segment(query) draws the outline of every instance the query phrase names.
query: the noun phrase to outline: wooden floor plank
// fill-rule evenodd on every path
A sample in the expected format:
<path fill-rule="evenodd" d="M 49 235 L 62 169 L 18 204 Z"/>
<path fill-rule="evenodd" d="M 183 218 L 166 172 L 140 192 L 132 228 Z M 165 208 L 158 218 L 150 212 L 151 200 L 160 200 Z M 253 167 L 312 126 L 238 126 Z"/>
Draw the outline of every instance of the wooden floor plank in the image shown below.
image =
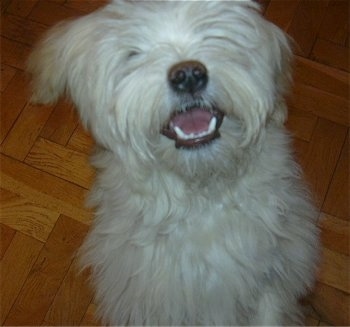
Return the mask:
<path fill-rule="evenodd" d="M 69 8 L 74 9 L 79 11 L 88 13 L 93 11 L 108 3 L 110 1 L 106 0 L 98 0 L 100 1 L 92 0 L 86 0 L 83 2 L 80 0 L 66 0 L 64 6 Z"/>
<path fill-rule="evenodd" d="M 5 64 L 1 64 L 1 69 L 0 80 L 1 84 L 0 87 L 0 91 L 3 92 L 5 91 L 8 85 L 16 73 L 17 70 L 14 68 Z"/>
<path fill-rule="evenodd" d="M 84 128 L 81 124 L 79 124 L 70 139 L 67 145 L 68 148 L 80 152 L 87 154 L 91 154 L 93 148 L 95 143 L 91 136 Z"/>
<path fill-rule="evenodd" d="M 15 123 L 13 127 L 2 144 L 0 150 L 2 153 L 17 159 L 21 161 L 24 160 L 40 133 L 42 129 L 49 117 L 53 109 L 52 107 L 48 106 L 34 105 L 28 104 L 23 110 Z"/>
<path fill-rule="evenodd" d="M 297 109 L 302 110 L 309 112 L 317 116 L 334 122 L 348 127 L 350 123 L 349 118 L 349 99 L 337 96 L 314 87 L 303 84 L 295 84 L 293 88 L 293 92 L 292 96 L 289 101 L 290 106 Z"/>
<path fill-rule="evenodd" d="M 322 208 L 323 211 L 332 215 L 338 217 L 349 220 L 350 218 L 350 208 L 349 203 L 350 199 L 349 194 L 349 157 L 350 153 L 349 152 L 350 143 L 349 141 L 350 135 L 349 132 L 344 143 L 341 155 L 335 170 L 333 178 L 326 196 L 326 198 Z"/>
<path fill-rule="evenodd" d="M 0 223 L 0 260 L 2 260 L 6 252 L 14 237 L 16 233 L 17 232 L 13 229 L 7 226 Z"/>
<path fill-rule="evenodd" d="M 335 326 L 350 326 L 350 295 L 339 290 L 321 283 L 318 283 L 315 291 L 312 297 L 312 302 L 315 309 L 321 317 L 323 321 L 327 321 L 328 325 L 333 324 Z"/>
<path fill-rule="evenodd" d="M 0 131 L 0 143 L 2 143 L 12 127 L 20 113 L 25 106 L 28 101 L 29 95 L 28 79 L 24 72 L 16 70 L 16 72 L 14 76 L 9 83 L 7 87 L 1 96 L 1 108 Z"/>
<path fill-rule="evenodd" d="M 265 12 L 265 17 L 284 30 L 288 30 L 289 27 L 292 21 L 299 4 L 299 0 L 295 1 L 271 1 L 268 6 Z"/>
<path fill-rule="evenodd" d="M 39 0 L 33 8 L 29 16 L 30 20 L 46 25 L 52 26 L 56 23 L 66 19 L 79 16 L 83 14 L 83 13 L 77 10 L 71 8 L 65 7 L 53 1 L 47 1 Z"/>
<path fill-rule="evenodd" d="M 94 171 L 89 163 L 88 158 L 86 155 L 76 151 L 68 149 L 60 145 L 45 139 L 39 138 L 33 147 L 25 160 L 25 163 L 42 171 L 46 172 L 83 187 L 87 189 L 91 189 L 92 182 L 94 175 Z"/>
<path fill-rule="evenodd" d="M 52 230 L 60 214 L 52 211 L 41 205 L 35 204 L 20 196 L 6 190 L 0 189 L 0 205 L 1 209 L 0 214 L 0 222 L 5 225 L 24 234 L 32 237 L 40 241 L 45 242 Z"/>
<path fill-rule="evenodd" d="M 26 45 L 16 41 L 14 41 L 4 37 L 1 37 L 1 63 L 6 64 L 13 67 L 21 70 L 25 70 L 25 64 L 30 52 L 30 47 Z"/>
<path fill-rule="evenodd" d="M 78 271 L 78 265 L 75 260 L 71 266 L 65 278 L 62 283 L 58 292 L 45 318 L 45 323 L 51 326 L 55 325 L 66 326 L 75 326 L 79 325 L 85 314 L 92 299 L 93 295 L 92 291 L 86 286 L 88 285 L 89 271 L 85 271 L 80 273 Z"/>
<path fill-rule="evenodd" d="M 292 37 L 297 45 L 295 50 L 297 54 L 299 54 L 305 57 L 308 57 L 312 49 L 312 47 L 317 37 L 319 29 L 322 23 L 323 18 L 328 6 L 329 0 L 318 1 L 300 0 L 296 11 L 292 21 L 289 26 L 287 30 L 288 34 Z"/>
<path fill-rule="evenodd" d="M 346 40 L 349 35 L 349 0 L 332 0 L 330 2 L 321 25 L 320 30 L 318 36 L 323 39 L 330 41 L 339 45 L 346 46 Z"/>
<path fill-rule="evenodd" d="M 30 21 L 25 18 L 10 14 L 2 15 L 2 24 L 1 35 L 7 38 L 28 46 L 31 46 L 37 42 L 47 28 L 45 25 Z"/>
<path fill-rule="evenodd" d="M 328 65 L 341 69 L 345 71 L 349 71 L 349 49 L 346 47 L 340 46 L 336 44 L 331 41 L 325 40 L 318 38 L 315 43 L 312 50 L 311 57 L 313 59 Z"/>
<path fill-rule="evenodd" d="M 1 263 L 1 269 L 0 288 L 1 290 L 0 323 L 3 324 L 23 285 L 43 245 L 42 243 L 21 233 L 16 233 L 16 234 L 7 251 Z"/>
<path fill-rule="evenodd" d="M 62 99 L 55 107 L 49 119 L 42 130 L 40 136 L 47 139 L 51 141 L 62 145 L 66 145 L 74 132 L 78 125 L 78 116 L 75 109 L 71 103 Z"/>
<path fill-rule="evenodd" d="M 87 191 L 83 188 L 41 171 L 27 165 L 5 156 L 0 155 L 1 165 L 0 176 L 3 188 L 27 199 L 32 202 L 43 206 L 55 212 L 59 212 L 71 216 L 75 219 L 87 224 L 91 223 L 92 215 L 91 211 L 86 209 L 84 205 L 87 195 Z"/>
<path fill-rule="evenodd" d="M 20 0 L 12 0 L 11 3 L 7 9 L 6 13 L 10 13 L 20 17 L 26 17 L 28 16 L 35 5 L 39 0 L 24 0 L 26 1 Z"/>
<path fill-rule="evenodd" d="M 298 56 L 296 56 L 294 71 L 293 76 L 296 84 L 301 84 L 313 87 L 321 90 L 330 94 L 332 94 L 348 100 L 349 98 L 349 77 L 347 73 L 320 63 Z"/>
<path fill-rule="evenodd" d="M 322 230 L 321 237 L 322 235 L 322 242 L 323 246 L 329 249 L 342 254 L 349 256 L 350 254 L 350 222 L 339 218 L 322 213 L 322 214 L 319 220 L 319 225 Z"/>
<path fill-rule="evenodd" d="M 287 128 L 292 132 L 293 136 L 306 141 L 310 141 L 317 122 L 317 116 L 310 112 L 305 111 L 297 109 L 290 107 L 288 114 L 288 119 L 286 123 Z"/>
<path fill-rule="evenodd" d="M 338 289 L 350 295 L 350 270 L 349 272 L 350 264 L 350 257 L 334 251 L 330 250 L 327 248 L 323 248 L 320 270 L 318 280 L 324 284 Z"/>
<path fill-rule="evenodd" d="M 47 312 L 72 262 L 73 256 L 76 250 L 81 243 L 86 233 L 86 226 L 74 220 L 67 217 L 61 216 L 57 224 L 37 259 L 31 271 L 29 276 L 19 294 L 5 321 L 5 325 L 40 325 L 44 319 Z"/>
<path fill-rule="evenodd" d="M 323 203 L 336 166 L 343 146 L 347 131 L 345 127 L 333 123 L 327 120 L 319 119 L 314 131 L 305 160 L 304 167 L 305 173 L 308 180 L 311 184 L 314 192 L 316 196 L 316 200 L 319 207 L 321 207 Z"/>

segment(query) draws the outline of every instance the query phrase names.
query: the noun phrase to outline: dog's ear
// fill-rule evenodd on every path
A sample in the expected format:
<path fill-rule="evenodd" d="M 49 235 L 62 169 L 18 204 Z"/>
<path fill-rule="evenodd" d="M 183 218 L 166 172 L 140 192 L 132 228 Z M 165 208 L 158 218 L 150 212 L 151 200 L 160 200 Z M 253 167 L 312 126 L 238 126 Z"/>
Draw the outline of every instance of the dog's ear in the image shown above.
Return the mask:
<path fill-rule="evenodd" d="M 292 81 L 292 74 L 293 56 L 291 47 L 292 41 L 285 33 L 276 26 L 271 23 L 268 23 L 270 28 L 270 34 L 272 41 L 269 45 L 270 46 L 271 56 L 275 62 L 272 64 L 274 68 L 275 92 L 275 107 L 271 118 L 278 124 L 282 124 L 286 121 L 288 113 L 287 112 L 287 106 L 285 100 L 285 96 L 289 93 Z"/>
<path fill-rule="evenodd" d="M 76 97 L 84 92 L 87 84 L 88 69 L 96 63 L 91 58 L 91 54 L 96 47 L 96 32 L 100 29 L 102 13 L 98 12 L 76 19 L 60 23 L 51 29 L 47 33 L 36 46 L 30 56 L 27 62 L 27 71 L 31 74 L 33 95 L 31 101 L 39 103 L 53 103 L 57 101 L 59 97 L 67 93 L 74 101 Z"/>
<path fill-rule="evenodd" d="M 65 58 L 65 50 L 69 41 L 67 37 L 67 31 L 69 28 L 69 23 L 65 22 L 59 24 L 50 30 L 40 42 L 38 43 L 29 57 L 27 63 L 27 71 L 31 74 L 32 82 L 32 96 L 31 101 L 37 103 L 54 103 L 65 91 L 67 79 L 67 58 Z"/>

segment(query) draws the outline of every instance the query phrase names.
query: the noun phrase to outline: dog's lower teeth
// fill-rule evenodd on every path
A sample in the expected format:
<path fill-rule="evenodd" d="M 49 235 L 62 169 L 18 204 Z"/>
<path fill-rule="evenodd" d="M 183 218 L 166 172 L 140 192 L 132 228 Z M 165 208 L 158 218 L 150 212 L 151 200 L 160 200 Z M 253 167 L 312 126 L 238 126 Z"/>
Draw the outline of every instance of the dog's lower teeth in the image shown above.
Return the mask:
<path fill-rule="evenodd" d="M 173 127 L 176 134 L 179 139 L 188 140 L 199 138 L 212 134 L 215 130 L 217 121 L 216 117 L 213 117 L 210 122 L 208 128 L 208 130 L 198 133 L 193 133 L 187 134 L 182 131 L 180 127 L 176 126 Z"/>

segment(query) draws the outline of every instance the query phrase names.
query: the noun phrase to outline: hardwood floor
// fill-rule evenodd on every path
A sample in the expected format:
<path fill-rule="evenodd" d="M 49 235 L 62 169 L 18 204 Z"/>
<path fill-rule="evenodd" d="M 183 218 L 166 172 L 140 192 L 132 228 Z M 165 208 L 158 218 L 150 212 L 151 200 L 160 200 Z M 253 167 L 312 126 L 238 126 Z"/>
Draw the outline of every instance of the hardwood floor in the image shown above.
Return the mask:
<path fill-rule="evenodd" d="M 102 0 L 1 0 L 1 126 L 0 130 L 1 182 L 1 230 L 1 289 L 0 324 L 5 325 L 93 325 L 99 323 L 93 319 L 94 305 L 92 293 L 87 284 L 88 273 L 77 274 L 74 255 L 87 232 L 92 218 L 92 213 L 84 207 L 84 201 L 94 175 L 87 158 L 93 144 L 92 140 L 81 126 L 71 104 L 62 100 L 54 107 L 33 105 L 28 102 L 29 92 L 28 79 L 24 72 L 25 61 L 34 43 L 48 27 L 63 19 L 87 13 L 102 5 Z M 290 112 L 287 126 L 295 136 L 295 150 L 316 197 L 317 204 L 320 210 L 319 225 L 322 231 L 323 255 L 316 287 L 309 300 L 307 325 L 349 325 L 350 292 L 349 263 L 349 36 L 349 4 L 347 0 L 290 0 L 286 1 L 262 0 L 266 17 L 278 25 L 294 38 L 296 56 L 295 85 L 288 101 Z"/>

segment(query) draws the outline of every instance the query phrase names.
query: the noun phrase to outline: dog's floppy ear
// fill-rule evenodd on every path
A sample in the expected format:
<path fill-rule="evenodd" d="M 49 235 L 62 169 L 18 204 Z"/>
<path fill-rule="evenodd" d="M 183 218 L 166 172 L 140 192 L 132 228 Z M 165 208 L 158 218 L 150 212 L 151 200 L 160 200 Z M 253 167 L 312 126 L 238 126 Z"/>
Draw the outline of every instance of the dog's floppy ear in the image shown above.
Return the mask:
<path fill-rule="evenodd" d="M 290 90 L 292 79 L 292 72 L 293 56 L 291 47 L 292 41 L 285 33 L 276 26 L 271 23 L 267 23 L 269 24 L 272 41 L 269 45 L 270 46 L 271 56 L 275 61 L 273 64 L 274 68 L 275 92 L 275 107 L 271 118 L 278 124 L 282 124 L 286 121 L 288 113 L 287 112 L 287 106 L 285 102 L 285 97 Z"/>
<path fill-rule="evenodd" d="M 36 45 L 27 62 L 27 71 L 31 74 L 32 82 L 32 96 L 31 101 L 37 103 L 54 103 L 65 91 L 67 80 L 67 59 L 65 54 L 68 41 L 67 33 L 70 23 L 65 22 L 59 24 L 50 30 L 40 42 Z"/>
<path fill-rule="evenodd" d="M 57 101 L 59 97 L 66 93 L 73 98 L 85 91 L 88 68 L 96 63 L 89 56 L 95 47 L 97 37 L 96 32 L 100 27 L 103 16 L 103 10 L 73 20 L 60 23 L 48 31 L 42 40 L 36 45 L 27 62 L 27 71 L 31 74 L 33 94 L 32 101 L 39 103 L 53 103 Z"/>

